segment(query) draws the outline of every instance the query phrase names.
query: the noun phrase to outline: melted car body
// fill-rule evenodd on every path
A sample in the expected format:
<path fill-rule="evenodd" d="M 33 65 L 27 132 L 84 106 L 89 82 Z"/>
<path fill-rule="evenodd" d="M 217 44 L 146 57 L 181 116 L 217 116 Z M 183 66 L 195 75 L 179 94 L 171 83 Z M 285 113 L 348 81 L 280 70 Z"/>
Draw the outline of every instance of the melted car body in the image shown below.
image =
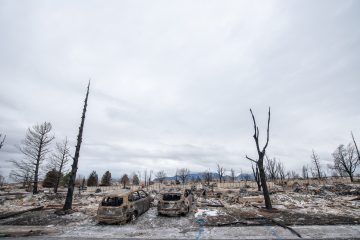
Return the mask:
<path fill-rule="evenodd" d="M 194 200 L 194 197 L 190 189 L 171 189 L 168 191 L 162 192 L 158 203 L 158 213 L 161 215 L 173 216 L 182 215 L 189 213 Z"/>
<path fill-rule="evenodd" d="M 113 224 L 117 224 L 129 222 L 145 212 L 150 208 L 150 204 L 152 199 L 145 191 L 141 190 L 135 191 L 130 191 L 123 194 L 114 194 L 108 195 L 104 197 L 99 205 L 97 213 L 97 220 L 101 223 Z"/>

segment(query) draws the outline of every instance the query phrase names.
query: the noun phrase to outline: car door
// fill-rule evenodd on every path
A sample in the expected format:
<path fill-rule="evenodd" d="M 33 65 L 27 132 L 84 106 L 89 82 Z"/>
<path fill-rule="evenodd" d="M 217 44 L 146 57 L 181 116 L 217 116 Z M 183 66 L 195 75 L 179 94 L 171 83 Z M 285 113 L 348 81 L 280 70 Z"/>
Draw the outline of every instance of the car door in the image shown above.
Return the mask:
<path fill-rule="evenodd" d="M 137 191 L 135 191 L 131 193 L 129 197 L 129 201 L 131 202 L 133 211 L 137 211 L 137 212 L 139 216 L 142 212 L 141 204 L 140 199 L 140 197 Z"/>
<path fill-rule="evenodd" d="M 146 212 L 150 207 L 150 198 L 148 194 L 142 190 L 139 190 L 139 194 L 143 202 L 143 207 L 144 207 L 143 211 Z"/>

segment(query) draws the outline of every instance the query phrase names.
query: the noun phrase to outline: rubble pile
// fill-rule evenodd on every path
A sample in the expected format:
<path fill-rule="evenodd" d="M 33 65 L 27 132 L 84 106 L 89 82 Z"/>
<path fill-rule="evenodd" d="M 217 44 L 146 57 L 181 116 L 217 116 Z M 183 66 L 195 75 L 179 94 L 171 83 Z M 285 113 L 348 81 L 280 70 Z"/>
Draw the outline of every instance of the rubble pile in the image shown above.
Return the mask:
<path fill-rule="evenodd" d="M 205 186 L 201 188 L 194 189 L 195 200 L 190 213 L 185 217 L 179 218 L 178 220 L 185 218 L 184 222 L 195 224 L 193 218 L 202 217 L 207 225 L 220 226 L 234 223 L 243 224 L 261 224 L 253 220 L 263 216 L 280 220 L 285 224 L 297 224 L 301 225 L 314 224 L 350 224 L 360 224 L 360 184 L 335 184 L 331 185 L 301 184 L 296 182 L 288 186 L 282 186 L 273 184 L 270 190 L 272 203 L 275 210 L 271 212 L 264 212 L 264 201 L 262 193 L 255 188 L 224 188 L 216 187 L 210 188 Z M 25 213 L 13 218 L 0 220 L 0 225 L 10 224 L 27 225 L 62 225 L 67 226 L 71 224 L 79 225 L 97 225 L 95 220 L 98 206 L 105 193 L 85 192 L 74 195 L 73 207 L 74 213 L 58 217 L 54 212 L 62 208 L 65 198 L 65 193 L 42 193 L 35 195 L 28 193 L 17 192 L 13 192 L 0 194 L 0 212 L 5 214 L 27 210 L 32 208 L 43 207 L 43 209 Z M 150 210 L 151 216 L 146 214 L 141 217 L 141 221 L 161 223 L 165 220 L 156 216 L 156 207 L 160 191 L 153 190 L 148 193 L 155 199 Z"/>

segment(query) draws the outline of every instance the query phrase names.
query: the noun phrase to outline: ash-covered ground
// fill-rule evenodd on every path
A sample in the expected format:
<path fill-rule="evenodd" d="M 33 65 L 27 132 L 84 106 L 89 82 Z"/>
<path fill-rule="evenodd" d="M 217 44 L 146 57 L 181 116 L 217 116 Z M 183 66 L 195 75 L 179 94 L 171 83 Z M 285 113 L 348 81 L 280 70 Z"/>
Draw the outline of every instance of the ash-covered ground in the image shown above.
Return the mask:
<path fill-rule="evenodd" d="M 274 209 L 270 211 L 263 209 L 264 204 L 262 194 L 253 188 L 213 188 L 199 187 L 194 191 L 195 202 L 192 206 L 190 213 L 185 216 L 169 217 L 158 215 L 156 206 L 159 195 L 155 190 L 149 191 L 155 200 L 149 210 L 132 222 L 124 225 L 101 225 L 96 220 L 96 212 L 101 199 L 110 192 L 97 193 L 86 191 L 75 195 L 73 208 L 75 213 L 64 215 L 56 215 L 55 211 L 61 208 L 65 198 L 65 192 L 56 194 L 44 193 L 34 195 L 15 189 L 8 191 L 1 192 L 0 213 L 0 235 L 5 236 L 26 236 L 48 234 L 53 237 L 136 238 L 235 238 L 246 231 L 249 227 L 262 229 L 257 233 L 271 234 L 268 236 L 287 238 L 297 238 L 298 236 L 283 226 L 288 226 L 300 232 L 304 236 L 310 236 L 302 229 L 313 229 L 314 225 L 326 228 L 330 225 L 344 226 L 353 230 L 353 235 L 360 230 L 360 184 L 305 185 L 296 184 L 290 187 L 275 185 L 271 190 L 271 197 Z M 314 234 L 320 229 L 314 228 Z M 23 212 L 30 209 L 36 209 L 28 212 Z M 206 196 L 203 189 L 207 189 Z"/>

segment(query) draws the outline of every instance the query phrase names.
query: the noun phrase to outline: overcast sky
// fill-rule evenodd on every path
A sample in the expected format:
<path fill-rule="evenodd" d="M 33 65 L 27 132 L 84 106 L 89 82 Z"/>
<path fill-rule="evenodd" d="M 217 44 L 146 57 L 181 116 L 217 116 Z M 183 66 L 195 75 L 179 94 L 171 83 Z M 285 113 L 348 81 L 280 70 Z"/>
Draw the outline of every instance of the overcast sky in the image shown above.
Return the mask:
<path fill-rule="evenodd" d="M 138 1 L 0 1 L 0 132 L 7 134 L 5 146 L 0 150 L 1 172 L 7 176 L 12 166 L 6 160 L 23 158 L 16 146 L 24 139 L 27 128 L 45 121 L 51 122 L 57 142 L 68 136 L 73 154 L 88 78 L 92 79 L 82 147 L 79 162 L 79 173 L 88 176 L 93 169 L 101 175 L 109 169 L 115 177 L 143 169 L 164 170 L 171 176 L 177 168 L 186 167 L 193 171 L 215 170 L 217 162 L 227 169 L 250 171 L 250 164 L 245 155 L 256 157 L 251 116 L 248 108 L 253 110 L 260 127 L 260 137 L 265 140 L 267 109 L 271 105 L 271 123 L 268 155 L 284 162 L 287 169 L 300 172 L 302 165 L 310 164 L 311 149 L 317 151 L 324 166 L 331 161 L 331 154 L 339 144 L 348 144 L 351 140 L 350 130 L 360 142 L 360 26 L 360 1 Z"/>

